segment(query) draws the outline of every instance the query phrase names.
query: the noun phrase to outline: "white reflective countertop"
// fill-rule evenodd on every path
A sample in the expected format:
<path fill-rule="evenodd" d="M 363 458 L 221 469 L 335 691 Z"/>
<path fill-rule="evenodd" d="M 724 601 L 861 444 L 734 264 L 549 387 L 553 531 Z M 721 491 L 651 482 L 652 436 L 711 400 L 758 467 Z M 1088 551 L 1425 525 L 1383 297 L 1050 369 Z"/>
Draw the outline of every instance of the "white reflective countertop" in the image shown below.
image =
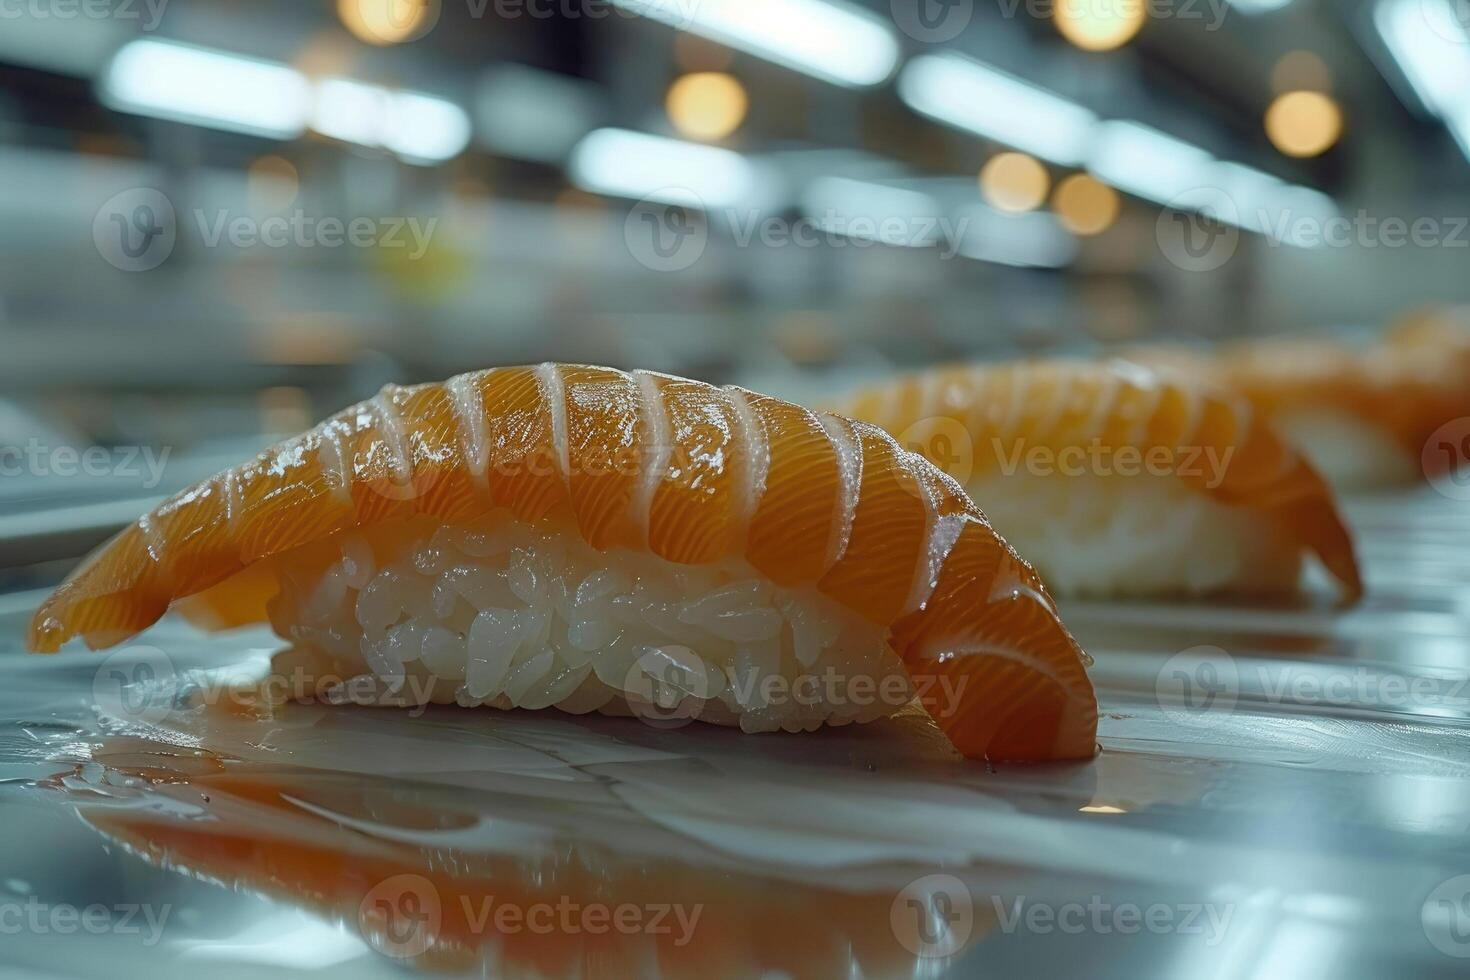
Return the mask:
<path fill-rule="evenodd" d="M 20 656 L 18 639 L 35 594 L 0 599 L 0 974 L 88 977 L 403 976 L 405 965 L 482 976 L 842 977 L 1013 976 L 1288 978 L 1462 975 L 1469 961 L 1470 805 L 1470 507 L 1426 492 L 1351 502 L 1370 588 L 1363 606 L 1341 612 L 1325 598 L 1271 606 L 1063 604 L 1064 615 L 1091 654 L 1102 707 L 1101 754 L 1089 764 L 1029 768 L 961 761 L 922 715 L 807 735 L 748 736 L 696 724 L 666 731 L 633 720 L 435 708 L 419 717 L 384 709 L 293 705 L 264 720 L 248 711 L 183 706 L 122 722 L 106 710 L 122 678 L 258 664 L 274 645 L 264 630 L 211 638 L 168 620 L 118 655 Z"/>

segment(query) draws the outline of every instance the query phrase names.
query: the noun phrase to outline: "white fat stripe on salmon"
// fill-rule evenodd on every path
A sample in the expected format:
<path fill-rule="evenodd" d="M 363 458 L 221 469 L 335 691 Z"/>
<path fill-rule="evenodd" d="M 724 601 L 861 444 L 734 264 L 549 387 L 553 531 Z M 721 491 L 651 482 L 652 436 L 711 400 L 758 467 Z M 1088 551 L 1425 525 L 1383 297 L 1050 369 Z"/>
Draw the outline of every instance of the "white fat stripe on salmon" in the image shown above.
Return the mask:
<path fill-rule="evenodd" d="M 351 463 L 341 441 L 341 435 L 338 429 L 338 422 L 334 419 L 329 419 L 319 427 L 319 451 L 318 456 L 324 477 L 328 482 L 334 496 L 351 506 L 353 475 L 351 471 Z"/>
<path fill-rule="evenodd" d="M 662 398 L 655 374 L 640 370 L 633 372 L 640 394 L 640 420 L 644 429 L 644 439 L 650 450 L 630 504 L 635 525 L 640 528 L 646 541 L 650 533 L 652 502 L 659 485 L 665 477 L 673 447 L 671 425 L 663 406 Z"/>
<path fill-rule="evenodd" d="M 851 537 L 861 487 L 863 460 L 860 446 L 848 420 L 826 413 L 820 413 L 818 419 L 837 456 L 841 490 L 829 543 L 825 571 L 833 567 L 845 554 Z"/>
<path fill-rule="evenodd" d="M 450 395 L 453 413 L 456 420 L 456 434 L 467 469 L 475 484 L 488 493 L 488 437 L 480 381 L 492 374 L 494 370 L 454 376 L 444 383 Z"/>
<path fill-rule="evenodd" d="M 751 407 L 746 392 L 736 386 L 726 386 L 723 391 L 733 410 L 736 421 L 734 436 L 735 444 L 732 448 L 737 456 L 745 461 L 740 474 L 740 524 L 743 536 L 758 509 L 760 501 L 764 494 L 769 466 L 769 446 L 767 433 Z"/>
<path fill-rule="evenodd" d="M 390 385 L 385 387 L 367 403 L 370 412 L 377 418 L 379 432 L 383 435 L 391 456 L 395 475 L 395 482 L 401 485 L 409 485 L 412 478 L 412 463 L 407 452 L 407 438 L 402 422 L 393 403 L 390 393 L 398 388 Z"/>
<path fill-rule="evenodd" d="M 143 537 L 145 551 L 153 562 L 161 570 L 165 569 L 162 558 L 163 548 L 163 540 L 161 536 L 161 530 L 153 519 L 153 511 L 142 515 L 135 521 Z"/>
<path fill-rule="evenodd" d="M 909 593 L 902 611 L 904 615 L 922 608 L 928 601 L 937 585 L 941 572 L 962 530 L 966 516 L 963 512 L 942 516 L 938 512 L 940 500 L 938 482 L 943 473 L 930 466 L 919 454 L 900 450 L 899 460 L 921 489 L 926 511 L 925 531 Z M 956 484 L 952 489 L 963 494 Z"/>
<path fill-rule="evenodd" d="M 552 434 L 553 450 L 560 475 L 564 484 L 569 484 L 570 478 L 567 413 L 564 381 L 560 373 L 560 366 L 553 362 L 544 362 L 537 370 L 542 396 L 548 404 Z"/>
<path fill-rule="evenodd" d="M 221 484 L 222 504 L 225 517 L 225 530 L 232 539 L 237 537 L 238 516 L 240 508 L 238 480 L 238 468 L 230 467 L 220 476 Z"/>

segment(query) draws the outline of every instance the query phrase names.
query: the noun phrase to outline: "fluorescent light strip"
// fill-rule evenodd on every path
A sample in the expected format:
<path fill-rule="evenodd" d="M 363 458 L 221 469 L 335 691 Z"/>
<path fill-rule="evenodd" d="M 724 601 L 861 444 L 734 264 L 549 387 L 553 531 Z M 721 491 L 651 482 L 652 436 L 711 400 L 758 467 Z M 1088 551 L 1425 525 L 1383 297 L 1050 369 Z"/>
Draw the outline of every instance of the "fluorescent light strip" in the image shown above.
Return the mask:
<path fill-rule="evenodd" d="M 1098 138 L 1088 158 L 1088 169 L 1094 176 L 1129 194 L 1174 209 L 1195 211 L 1232 225 L 1294 245 L 1306 244 L 1293 239 L 1292 228 L 1303 217 L 1319 224 L 1339 215 L 1336 203 L 1328 196 L 1309 188 L 1290 184 L 1264 172 L 1241 164 L 1217 160 L 1209 152 L 1152 128 L 1131 121 L 1111 121 L 1098 126 Z"/>
<path fill-rule="evenodd" d="M 742 156 L 729 150 L 620 129 L 604 128 L 590 133 L 573 148 L 569 165 L 571 180 L 582 189 L 610 196 L 654 201 L 706 210 L 750 202 L 756 185 L 755 168 Z"/>
<path fill-rule="evenodd" d="M 151 40 L 134 40 L 118 51 L 106 70 L 100 87 L 103 104 L 121 111 L 234 132 L 278 138 L 298 137 L 305 128 L 309 98 L 309 85 L 305 76 L 286 65 L 182 44 Z"/>
<path fill-rule="evenodd" d="M 450 159 L 463 152 L 471 140 L 471 122 L 466 112 L 455 103 L 433 96 L 400 90 L 391 94 L 383 145 L 409 162 L 432 163 Z"/>
<path fill-rule="evenodd" d="M 412 162 L 435 163 L 462 153 L 470 141 L 471 125 L 466 111 L 449 101 L 424 94 L 391 90 L 346 79 L 326 79 L 314 87 L 304 75 L 285 65 L 193 46 L 147 39 L 128 43 L 113 58 L 101 82 L 101 99 L 112 109 L 216 129 L 284 139 L 299 137 L 308 126 L 328 136 L 361 145 L 385 147 Z"/>
<path fill-rule="evenodd" d="M 955 54 L 920 55 L 907 63 L 898 81 L 899 96 L 914 110 L 939 121 L 1006 144 L 1065 166 L 1082 163 L 1097 122 L 1096 115 L 1082 106 L 1012 76 Z"/>
<path fill-rule="evenodd" d="M 1451 0 L 1380 0 L 1374 10 L 1374 22 L 1387 47 L 1426 110 L 1443 121 L 1466 156 L 1470 158 L 1470 104 L 1466 103 L 1465 93 L 1470 91 L 1470 31 L 1455 13 Z"/>
<path fill-rule="evenodd" d="M 1093 175 L 1117 188 L 1140 198 L 1167 205 L 1181 195 L 1211 184 L 1214 158 L 1206 151 L 1154 129 L 1131 121 L 1110 121 L 1099 125 L 1096 139 L 1087 157 L 1087 166 Z"/>
<path fill-rule="evenodd" d="M 901 51 L 892 29 L 862 9 L 832 0 L 613 0 L 615 6 L 685 31 L 694 33 L 821 79 L 849 87 L 874 86 L 887 80 L 896 68 Z"/>
<path fill-rule="evenodd" d="M 387 148 L 410 162 L 433 163 L 452 158 L 464 150 L 470 141 L 471 127 L 468 115 L 458 106 L 446 100 L 418 93 L 395 91 L 346 79 L 332 78 L 319 83 L 315 91 L 310 124 L 312 129 L 329 137 L 365 146 Z"/>
<path fill-rule="evenodd" d="M 1320 241 L 1320 236 L 1314 239 L 1300 239 L 1297 234 L 1305 220 L 1309 227 L 1319 229 L 1341 214 L 1333 198 L 1315 190 L 1287 183 L 1271 175 L 1240 164 L 1225 162 L 1216 165 L 1217 180 L 1216 185 L 1235 204 L 1236 214 L 1231 222 L 1250 231 L 1270 237 L 1284 244 L 1307 247 Z M 1216 216 L 1229 221 L 1229 216 Z"/>
<path fill-rule="evenodd" d="M 1279 10 L 1289 5 L 1292 0 L 1229 0 L 1230 6 L 1246 14 L 1255 15 Z"/>

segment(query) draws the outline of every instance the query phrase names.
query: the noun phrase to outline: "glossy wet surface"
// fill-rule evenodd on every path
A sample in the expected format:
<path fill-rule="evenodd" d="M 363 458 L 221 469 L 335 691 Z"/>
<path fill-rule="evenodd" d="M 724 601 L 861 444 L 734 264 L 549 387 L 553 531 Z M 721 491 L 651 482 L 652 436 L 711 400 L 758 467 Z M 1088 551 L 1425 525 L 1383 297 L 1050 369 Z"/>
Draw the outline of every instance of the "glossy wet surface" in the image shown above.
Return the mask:
<path fill-rule="evenodd" d="M 922 716 L 812 735 L 752 736 L 696 725 L 666 731 L 638 721 L 438 708 L 417 717 L 386 709 L 297 705 L 269 712 L 217 695 L 222 665 L 257 671 L 274 644 L 264 631 L 209 638 L 169 620 L 120 654 L 20 658 L 18 636 L 35 595 L 0 597 L 0 974 L 78 976 L 404 976 L 405 967 L 491 976 L 836 977 L 1072 975 L 1248 978 L 1461 975 L 1470 958 L 1470 845 L 1470 506 L 1427 493 L 1352 503 L 1368 574 L 1370 599 L 1349 613 L 1318 603 L 1121 606 L 1071 602 L 1062 611 L 1091 654 L 1103 709 L 1100 756 L 1090 764 L 1030 769 L 963 762 Z"/>

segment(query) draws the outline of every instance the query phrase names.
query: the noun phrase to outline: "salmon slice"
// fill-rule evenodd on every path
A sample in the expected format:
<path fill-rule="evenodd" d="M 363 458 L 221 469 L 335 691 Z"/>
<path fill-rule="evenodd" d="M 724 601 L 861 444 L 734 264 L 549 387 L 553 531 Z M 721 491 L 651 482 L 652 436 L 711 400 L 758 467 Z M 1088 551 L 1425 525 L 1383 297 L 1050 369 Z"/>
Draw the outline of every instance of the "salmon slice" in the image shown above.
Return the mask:
<path fill-rule="evenodd" d="M 624 548 L 688 567 L 736 558 L 773 583 L 806 586 L 883 632 L 925 706 L 965 756 L 1020 761 L 1091 758 L 1095 750 L 1096 704 L 1080 649 L 1061 621 L 1037 574 L 1002 540 L 958 485 L 875 426 L 805 409 L 742 389 L 722 388 L 661 374 L 546 363 L 472 373 L 438 384 L 390 388 L 248 462 L 188 489 L 138 519 L 83 563 L 36 611 L 28 637 L 31 649 L 51 653 L 76 636 L 95 649 L 117 644 L 151 625 L 175 604 L 204 626 L 225 627 L 261 620 L 280 585 L 280 561 L 355 528 L 393 529 L 426 517 L 456 523 L 499 513 L 519 522 L 561 522 L 596 549 Z"/>
<path fill-rule="evenodd" d="M 1160 537 L 1154 552 L 1178 563 L 1178 575 L 1155 574 L 1149 583 L 1186 590 L 1210 521 L 1221 538 L 1236 538 L 1237 523 L 1260 540 L 1263 560 L 1295 562 L 1300 551 L 1314 553 L 1355 601 L 1363 589 L 1351 539 L 1328 488 L 1309 464 L 1278 437 L 1246 401 L 1205 383 L 1119 361 L 1103 363 L 1055 361 L 942 368 L 871 388 L 836 404 L 835 409 L 896 432 L 901 443 L 928 456 L 960 480 L 1007 534 L 1040 563 L 1052 580 L 1066 580 L 1040 557 L 1048 546 L 1079 555 L 1079 540 L 1033 541 L 1029 538 L 1053 538 L 1065 512 L 1086 508 L 1077 520 L 1092 527 L 1120 522 L 1123 510 L 1142 501 L 1163 511 L 1142 515 L 1147 525 L 1131 535 Z M 1196 514 L 1196 497 L 1211 501 L 1221 509 L 1200 511 L 1190 535 L 1166 533 L 1171 510 Z M 1248 586 L 1261 580 L 1241 581 L 1253 568 L 1243 558 L 1227 586 Z M 1121 564 L 1097 574 L 1128 575 Z M 1037 520 L 1037 508 L 1052 508 Z M 1104 548 L 1100 562 L 1112 561 Z"/>

